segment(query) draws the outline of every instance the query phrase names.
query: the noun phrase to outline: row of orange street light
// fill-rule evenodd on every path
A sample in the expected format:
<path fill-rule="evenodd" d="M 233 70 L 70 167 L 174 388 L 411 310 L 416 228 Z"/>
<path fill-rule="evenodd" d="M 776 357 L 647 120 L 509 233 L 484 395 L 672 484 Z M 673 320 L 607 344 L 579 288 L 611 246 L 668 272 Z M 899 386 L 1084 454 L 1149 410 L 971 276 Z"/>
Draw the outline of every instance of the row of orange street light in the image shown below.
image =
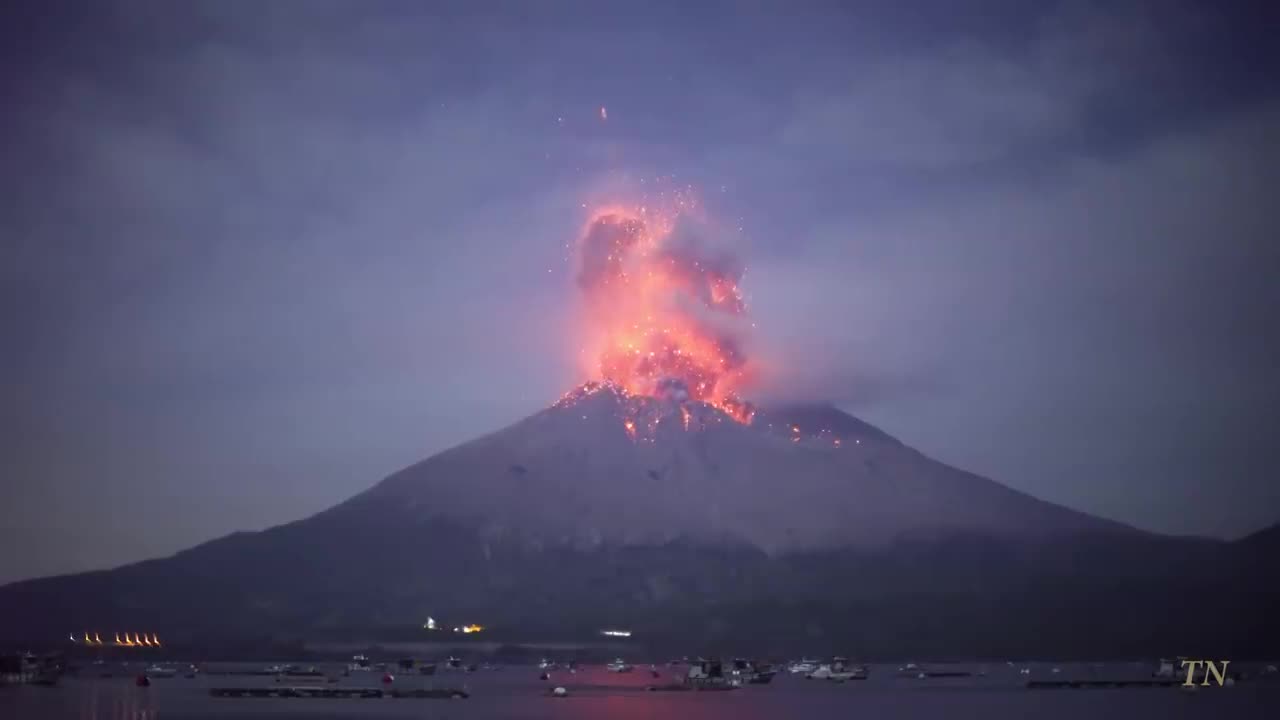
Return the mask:
<path fill-rule="evenodd" d="M 123 633 L 123 640 L 120 633 L 114 633 L 114 643 L 104 642 L 99 634 L 85 632 L 82 637 L 78 637 L 73 633 L 69 636 L 70 642 L 88 646 L 99 646 L 110 645 L 120 647 L 160 647 L 161 643 L 156 633 Z"/>

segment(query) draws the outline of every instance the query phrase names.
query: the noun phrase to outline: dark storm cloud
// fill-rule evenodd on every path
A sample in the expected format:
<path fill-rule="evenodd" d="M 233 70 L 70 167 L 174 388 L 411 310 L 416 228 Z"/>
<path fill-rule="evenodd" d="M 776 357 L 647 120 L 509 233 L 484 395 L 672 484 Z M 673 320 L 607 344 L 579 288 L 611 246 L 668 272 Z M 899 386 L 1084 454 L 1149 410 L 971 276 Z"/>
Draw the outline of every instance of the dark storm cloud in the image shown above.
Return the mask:
<path fill-rule="evenodd" d="M 0 416 L 8 488 L 0 528 L 41 550 L 0 567 L 0 578 L 93 567 L 164 553 L 227 531 L 291 520 L 343 499 L 403 464 L 537 410 L 575 379 L 569 312 L 576 290 L 565 246 L 581 228 L 583 203 L 657 173 L 693 183 L 736 240 L 757 331 L 747 352 L 766 361 L 765 395 L 833 398 L 925 452 L 1049 499 L 1158 530 L 1236 535 L 1280 518 L 1275 447 L 1277 256 L 1278 111 L 1270 11 L 1186 3 L 1000 3 L 743 5 L 739 3 L 591 4 L 266 2 L 9 5 L 3 25 L 0 220 L 6 262 L 0 268 L 0 368 L 13 392 Z"/>

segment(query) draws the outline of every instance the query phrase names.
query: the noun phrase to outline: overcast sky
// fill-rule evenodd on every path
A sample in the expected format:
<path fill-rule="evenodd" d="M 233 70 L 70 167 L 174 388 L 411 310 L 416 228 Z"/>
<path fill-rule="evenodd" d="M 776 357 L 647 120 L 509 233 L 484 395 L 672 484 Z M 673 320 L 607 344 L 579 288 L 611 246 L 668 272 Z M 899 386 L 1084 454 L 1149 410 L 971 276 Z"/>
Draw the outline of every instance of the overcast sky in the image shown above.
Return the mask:
<path fill-rule="evenodd" d="M 1158 531 L 1235 537 L 1280 520 L 1280 332 L 1280 209 L 1280 105 L 1274 9 L 1211 3 L 705 2 L 168 2 L 9 4 L 0 23 L 0 240 L 0 373 L 8 390 L 0 410 L 0 580 L 103 567 L 168 553 L 238 529 L 258 529 L 323 510 L 413 461 L 542 409 L 576 381 L 573 268 L 564 257 L 590 203 L 633 196 L 656 179 L 693 186 L 748 268 L 744 285 L 757 330 L 749 346 L 765 372 L 758 396 L 829 399 L 932 456 L 1051 501 Z"/>

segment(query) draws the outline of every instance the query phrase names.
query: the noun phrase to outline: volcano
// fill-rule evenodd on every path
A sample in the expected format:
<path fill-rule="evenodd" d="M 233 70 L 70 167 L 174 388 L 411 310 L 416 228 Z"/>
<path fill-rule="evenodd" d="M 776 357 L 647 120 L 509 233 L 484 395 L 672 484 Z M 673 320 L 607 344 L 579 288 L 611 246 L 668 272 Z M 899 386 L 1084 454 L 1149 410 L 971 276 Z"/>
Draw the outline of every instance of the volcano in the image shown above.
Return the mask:
<path fill-rule="evenodd" d="M 605 628 L 629 627 L 631 640 L 650 653 L 821 653 L 870 656 L 1139 656 L 1155 654 L 1239 658 L 1280 647 L 1273 616 L 1280 594 L 1260 567 L 1275 555 L 1275 532 L 1238 543 L 1162 537 L 1055 505 L 930 459 L 885 433 L 831 406 L 756 407 L 744 397 L 760 369 L 750 358 L 742 262 L 705 242 L 716 233 L 687 219 L 699 211 L 689 188 L 673 188 L 633 206 L 609 206 L 592 213 L 578 241 L 578 281 L 583 307 L 587 383 L 515 425 L 427 458 L 324 513 L 260 532 L 238 533 L 165 558 L 108 571 L 15 583 L 0 590 L 0 618 L 0 640 L 48 644 L 75 632 L 148 632 L 195 653 L 232 645 L 243 652 L 290 643 L 294 650 L 320 640 L 440 642 L 440 634 L 421 627 L 429 616 L 449 627 L 484 626 L 483 637 L 505 647 L 589 647 Z"/>
<path fill-rule="evenodd" d="M 636 647 L 652 653 L 856 653 L 869 657 L 1136 657 L 1203 652 L 1232 658 L 1263 654 L 1279 646 L 1273 611 L 1280 594 L 1263 568 L 1276 552 L 1274 531 L 1237 543 L 1154 535 L 1046 502 L 928 458 L 876 428 L 830 406 L 756 408 L 749 424 L 711 404 L 675 397 L 639 396 L 611 383 L 588 383 L 525 420 L 407 467 L 340 505 L 308 518 L 260 532 L 237 533 L 167 557 L 107 571 L 25 581 L 0 588 L 0 613 L 22 621 L 4 624 L 0 643 L 65 644 L 67 632 L 145 631 L 193 652 L 303 645 L 321 640 L 363 642 L 462 640 L 462 636 L 422 630 L 429 615 L 447 626 L 479 623 L 494 646 L 598 642 L 601 627 L 628 627 Z"/>
<path fill-rule="evenodd" d="M 1037 500 L 996 483 L 933 461 L 870 425 L 827 405 L 758 410 L 753 423 L 745 425 L 712 405 L 632 395 L 611 383 L 590 383 L 568 394 L 552 407 L 500 431 L 441 453 L 392 476 L 367 493 L 372 500 L 400 504 L 412 512 L 446 517 L 481 528 L 490 536 L 589 546 L 597 544 L 656 544 L 679 540 L 747 545 L 770 554 L 837 547 L 878 547 L 906 538 L 967 532 L 1030 538 L 1091 531 L 1136 532 L 1130 528 Z"/>

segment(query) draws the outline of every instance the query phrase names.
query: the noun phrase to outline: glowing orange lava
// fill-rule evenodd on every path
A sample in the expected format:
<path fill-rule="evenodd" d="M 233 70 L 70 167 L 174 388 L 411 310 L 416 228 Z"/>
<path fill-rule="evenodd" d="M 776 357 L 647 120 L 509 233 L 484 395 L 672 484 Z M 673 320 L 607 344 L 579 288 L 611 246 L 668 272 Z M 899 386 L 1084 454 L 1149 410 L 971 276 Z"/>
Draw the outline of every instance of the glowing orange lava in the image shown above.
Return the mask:
<path fill-rule="evenodd" d="M 755 409 L 738 395 L 750 377 L 750 368 L 733 329 L 744 321 L 746 307 L 739 284 L 743 269 L 732 256 L 709 252 L 693 237 L 684 232 L 684 217 L 696 207 L 688 193 L 676 193 L 666 202 L 655 205 L 613 206 L 599 209 L 590 216 L 579 243 L 580 263 L 577 281 L 586 301 L 588 321 L 593 332 L 593 374 L 631 395 L 667 399 L 679 404 L 693 400 L 711 405 L 740 422 L 749 423 Z M 635 423 L 629 420 L 626 431 L 634 437 Z M 688 428 L 688 412 L 681 417 Z"/>

